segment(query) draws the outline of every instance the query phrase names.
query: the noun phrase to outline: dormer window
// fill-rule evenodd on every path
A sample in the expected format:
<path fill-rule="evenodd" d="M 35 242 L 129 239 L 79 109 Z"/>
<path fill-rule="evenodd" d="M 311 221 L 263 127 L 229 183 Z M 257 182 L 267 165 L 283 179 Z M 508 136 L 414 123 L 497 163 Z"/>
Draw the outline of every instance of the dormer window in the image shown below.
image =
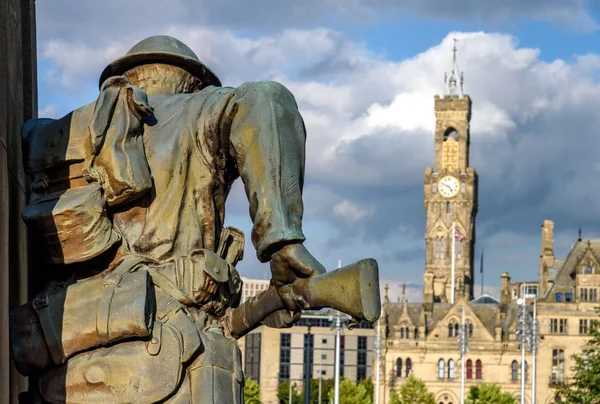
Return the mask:
<path fill-rule="evenodd" d="M 591 263 L 590 261 L 583 266 L 582 274 L 595 274 L 595 269 Z"/>
<path fill-rule="evenodd" d="M 556 301 L 558 302 L 562 302 L 563 300 L 563 294 L 561 293 L 556 293 Z"/>
<path fill-rule="evenodd" d="M 451 337 L 455 336 L 454 337 L 458 336 L 459 324 L 453 320 L 448 324 L 448 336 Z"/>

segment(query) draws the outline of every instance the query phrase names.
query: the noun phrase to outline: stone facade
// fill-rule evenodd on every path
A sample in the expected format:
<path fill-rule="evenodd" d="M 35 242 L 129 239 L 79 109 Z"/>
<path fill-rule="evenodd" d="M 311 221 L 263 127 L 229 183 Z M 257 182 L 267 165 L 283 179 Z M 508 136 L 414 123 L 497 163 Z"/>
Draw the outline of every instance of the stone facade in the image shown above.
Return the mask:
<path fill-rule="evenodd" d="M 435 134 L 435 165 L 425 169 L 424 194 L 424 201 L 426 216 L 425 240 L 426 244 L 426 272 L 433 274 L 433 299 L 437 302 L 452 302 L 452 261 L 453 239 L 455 252 L 454 299 L 462 296 L 473 297 L 473 272 L 475 233 L 475 220 L 477 212 L 477 184 L 478 176 L 476 170 L 469 166 L 469 146 L 470 140 L 469 123 L 471 115 L 471 99 L 467 96 L 462 97 L 452 96 L 435 96 L 436 129 Z"/>
<path fill-rule="evenodd" d="M 305 345 L 310 331 L 312 342 L 309 351 L 311 358 L 309 368 L 313 378 L 334 379 L 335 343 L 335 330 L 331 326 L 333 311 L 307 312 L 294 327 L 286 329 L 276 329 L 262 326 L 239 340 L 244 366 L 245 377 L 257 380 L 261 388 L 261 403 L 266 404 L 279 404 L 277 396 L 279 384 L 287 379 L 298 385 L 298 389 L 302 392 L 307 350 Z M 375 358 L 374 353 L 375 330 L 371 324 L 363 324 L 352 330 L 342 329 L 341 342 L 342 377 L 356 381 L 372 377 L 372 370 Z M 328 402 L 327 396 L 323 393 L 322 402 Z"/>
<path fill-rule="evenodd" d="M 466 368 L 466 388 L 482 381 L 497 383 L 503 390 L 511 392 L 520 398 L 521 362 L 520 344 L 516 337 L 519 306 L 515 300 L 525 296 L 526 307 L 530 311 L 535 300 L 539 325 L 539 349 L 536 361 L 536 404 L 557 403 L 555 388 L 571 376 L 572 355 L 580 353 L 585 345 L 588 331 L 599 318 L 596 310 L 600 288 L 600 241 L 578 240 L 565 260 L 556 260 L 561 266 L 550 271 L 549 287 L 545 295 L 530 293 L 539 289 L 535 282 L 511 283 L 507 272 L 502 277 L 502 289 L 500 302 L 488 296 L 469 301 L 463 296 L 453 305 L 445 303 L 425 304 L 392 303 L 385 301 L 382 333 L 386 336 L 385 360 L 380 371 L 386 385 L 381 387 L 385 403 L 389 402 L 389 392 L 398 388 L 407 376 L 406 361 L 410 358 L 410 371 L 425 381 L 429 390 L 435 394 L 437 403 L 459 403 L 460 399 L 461 362 L 456 337 L 456 324 L 461 323 L 462 309 L 466 309 L 466 321 L 469 335 L 469 351 L 465 358 Z M 532 403 L 532 353 L 526 351 L 526 386 L 525 403 Z M 453 361 L 453 371 L 451 375 L 449 362 Z M 443 372 L 440 361 L 444 361 Z"/>
<path fill-rule="evenodd" d="M 599 318 L 596 312 L 600 287 L 600 241 L 578 240 L 564 260 L 555 259 L 553 245 L 554 222 L 546 219 L 542 226 L 539 280 L 511 283 L 507 272 L 502 275 L 500 300 L 485 295 L 473 300 L 473 255 L 475 239 L 475 218 L 477 211 L 477 171 L 468 166 L 471 99 L 466 97 L 435 97 L 436 132 L 435 137 L 435 167 L 425 169 L 426 249 L 423 303 L 409 304 L 404 297 L 400 303 L 390 303 L 386 293 L 381 324 L 385 347 L 384 358 L 380 370 L 383 383 L 379 388 L 383 403 L 389 403 L 390 391 L 397 390 L 410 373 L 424 381 L 439 404 L 460 404 L 462 365 L 457 337 L 464 309 L 470 349 L 464 358 L 466 395 L 470 386 L 485 382 L 499 384 L 502 390 L 513 393 L 520 401 L 521 389 L 521 345 L 517 337 L 519 305 L 523 298 L 525 309 L 531 313 L 534 300 L 539 327 L 539 348 L 535 364 L 536 404 L 558 403 L 555 388 L 571 376 L 572 354 L 580 353 L 587 339 L 587 332 Z M 450 292 L 452 221 L 465 239 L 457 250 L 455 266 L 455 303 L 451 303 Z M 525 403 L 532 403 L 533 357 L 527 350 L 525 364 Z M 460 184 L 459 190 L 440 190 L 441 179 L 448 176 L 456 178 Z"/>

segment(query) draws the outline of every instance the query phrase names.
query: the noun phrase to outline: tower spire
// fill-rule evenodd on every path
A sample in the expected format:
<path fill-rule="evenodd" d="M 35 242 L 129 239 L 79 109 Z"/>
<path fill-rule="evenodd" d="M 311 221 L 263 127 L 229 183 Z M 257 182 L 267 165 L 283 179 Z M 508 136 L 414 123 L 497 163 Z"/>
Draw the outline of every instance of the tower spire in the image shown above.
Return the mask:
<path fill-rule="evenodd" d="M 457 96 L 461 98 L 464 96 L 463 87 L 463 75 L 458 68 L 457 57 L 456 55 L 457 51 L 456 45 L 457 39 L 454 38 L 453 55 L 453 63 L 451 72 L 449 74 L 445 73 L 445 85 L 446 95 L 453 96 Z"/>

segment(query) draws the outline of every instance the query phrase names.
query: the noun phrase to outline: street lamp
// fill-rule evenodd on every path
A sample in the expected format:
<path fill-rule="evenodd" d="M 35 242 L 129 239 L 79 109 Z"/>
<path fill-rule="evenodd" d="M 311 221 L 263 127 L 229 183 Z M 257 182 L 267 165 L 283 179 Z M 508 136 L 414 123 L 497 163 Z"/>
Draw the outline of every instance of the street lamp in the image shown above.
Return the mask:
<path fill-rule="evenodd" d="M 380 403 L 379 399 L 380 395 L 380 379 L 381 357 L 381 351 L 383 340 L 381 334 L 381 330 L 380 326 L 381 318 L 377 321 L 377 330 L 375 342 L 376 360 L 376 371 L 375 396 L 375 404 L 379 404 Z"/>
<path fill-rule="evenodd" d="M 530 339 L 530 348 L 532 355 L 532 404 L 536 404 L 536 360 L 539 341 L 539 323 L 537 319 L 537 300 L 534 300 L 533 305 L 533 316 L 531 328 Z"/>
<path fill-rule="evenodd" d="M 311 358 L 311 326 L 308 322 L 307 329 L 307 339 L 306 343 L 305 364 L 305 378 L 304 382 L 305 386 L 304 389 L 305 395 L 304 404 L 310 404 L 310 376 L 312 367 Z"/>

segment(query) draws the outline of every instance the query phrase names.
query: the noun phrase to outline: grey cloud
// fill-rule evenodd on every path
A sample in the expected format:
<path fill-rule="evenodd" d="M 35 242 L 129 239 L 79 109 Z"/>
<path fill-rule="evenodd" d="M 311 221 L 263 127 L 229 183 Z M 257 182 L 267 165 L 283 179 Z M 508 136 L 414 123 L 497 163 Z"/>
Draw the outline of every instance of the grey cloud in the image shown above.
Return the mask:
<path fill-rule="evenodd" d="M 327 25 L 333 27 L 349 23 L 357 26 L 374 23 L 386 19 L 397 19 L 409 13 L 426 18 L 495 22 L 513 22 L 520 19 L 526 19 L 547 21 L 572 29 L 593 31 L 598 25 L 591 16 L 585 0 L 512 0 L 500 1 L 458 0 L 450 2 L 443 0 L 308 0 L 300 2 L 273 0 L 261 0 L 250 2 L 240 2 L 232 0 L 214 1 L 172 0 L 168 2 L 153 0 L 136 0 L 126 1 L 108 0 L 96 2 L 58 0 L 51 2 L 41 2 L 37 4 L 39 29 L 42 38 L 81 39 L 101 45 L 107 38 L 116 39 L 125 34 L 141 38 L 165 30 L 172 25 L 192 25 L 208 27 L 226 27 L 230 29 L 264 32 L 293 27 L 304 28 Z"/>
<path fill-rule="evenodd" d="M 394 122 L 369 126 L 370 107 L 377 103 L 387 109 L 397 96 L 418 93 L 433 97 L 450 57 L 450 35 L 439 45 L 411 59 L 398 63 L 383 59 L 338 33 L 327 30 L 293 31 L 251 39 L 242 38 L 229 31 L 180 27 L 171 29 L 232 82 L 280 77 L 296 95 L 310 131 L 305 209 L 307 220 L 321 220 L 331 227 L 333 236 L 328 240 L 308 243 L 326 262 L 335 263 L 339 256 L 349 261 L 371 256 L 381 260 L 382 274 L 418 281 L 423 271 L 422 247 L 425 218 L 423 207 L 423 167 L 433 163 L 433 133 L 418 126 L 407 128 L 402 122 L 422 113 L 428 123 L 434 121 L 433 111 L 422 112 L 422 105 L 415 106 L 399 119 L 393 110 L 386 117 Z M 595 212 L 600 199 L 594 180 L 599 166 L 595 156 L 600 141 L 595 134 L 599 119 L 595 110 L 600 92 L 595 75 L 600 67 L 597 57 L 590 56 L 567 63 L 559 61 L 550 64 L 541 62 L 536 49 L 519 49 L 513 38 L 497 34 L 458 34 L 461 44 L 460 62 L 465 71 L 467 90 L 474 99 L 474 116 L 472 126 L 472 164 L 480 173 L 480 212 L 478 216 L 478 247 L 490 248 L 489 279 L 497 279 L 504 269 L 536 274 L 539 225 L 543 219 L 552 218 L 566 230 L 574 223 L 595 226 L 599 225 Z M 333 213 L 334 206 L 346 200 L 360 207 L 373 209 L 371 214 L 360 220 L 353 221 Z M 515 252 L 513 247 L 494 245 L 493 236 L 505 231 L 525 236 L 523 250 Z M 239 187 L 227 211 L 247 218 L 247 202 Z M 83 54 L 93 48 L 98 70 L 115 49 L 87 47 Z M 256 263 L 249 245 L 246 262 L 250 272 L 260 274 L 265 268 Z M 335 72 L 335 82 L 317 87 L 316 79 L 331 73 Z M 248 219 L 240 220 L 245 229 L 249 230 Z M 65 63 L 65 77 L 73 73 Z"/>

